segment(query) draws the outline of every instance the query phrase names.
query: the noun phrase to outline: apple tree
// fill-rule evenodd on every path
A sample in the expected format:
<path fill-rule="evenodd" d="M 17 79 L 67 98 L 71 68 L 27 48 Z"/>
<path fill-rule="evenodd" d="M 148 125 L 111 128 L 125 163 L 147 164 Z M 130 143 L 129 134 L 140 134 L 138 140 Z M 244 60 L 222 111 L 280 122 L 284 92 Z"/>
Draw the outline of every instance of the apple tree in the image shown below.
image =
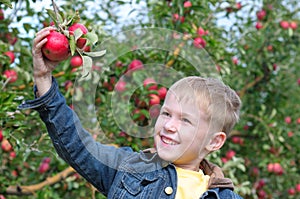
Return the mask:
<path fill-rule="evenodd" d="M 180 77 L 191 75 L 216 76 L 237 91 L 243 103 L 240 120 L 222 149 L 207 158 L 221 166 L 226 176 L 232 179 L 236 187 L 236 192 L 245 198 L 298 198 L 300 194 L 300 149 L 299 144 L 300 116 L 298 112 L 300 96 L 299 47 L 299 3 L 295 0 L 275 1 L 261 0 L 236 2 L 232 0 L 221 1 L 209 0 L 123 1 L 114 1 L 106 0 L 101 3 L 89 0 L 79 1 L 57 1 L 58 16 L 51 1 L 43 7 L 38 0 L 17 1 L 0 0 L 0 96 L 0 139 L 1 143 L 0 158 L 0 198 L 105 198 L 56 155 L 46 130 L 37 113 L 31 110 L 19 110 L 17 106 L 25 100 L 34 98 L 33 89 L 31 46 L 34 34 L 44 27 L 51 25 L 58 27 L 62 22 L 57 18 L 74 16 L 91 33 L 86 36 L 91 42 L 79 44 L 81 50 L 77 51 L 80 32 L 69 38 L 72 54 L 58 65 L 53 73 L 68 104 L 78 113 L 84 125 L 98 141 L 118 146 L 129 146 L 136 150 L 152 147 L 151 130 L 169 86 Z M 107 52 L 103 56 L 95 57 L 93 52 Z"/>

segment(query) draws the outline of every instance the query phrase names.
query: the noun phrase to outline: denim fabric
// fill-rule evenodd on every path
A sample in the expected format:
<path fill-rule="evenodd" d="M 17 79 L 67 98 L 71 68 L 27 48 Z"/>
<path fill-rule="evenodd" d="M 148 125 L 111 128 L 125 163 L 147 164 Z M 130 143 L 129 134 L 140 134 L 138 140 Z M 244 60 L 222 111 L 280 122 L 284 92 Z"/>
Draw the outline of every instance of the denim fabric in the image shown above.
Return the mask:
<path fill-rule="evenodd" d="M 139 153 L 135 152 L 130 148 L 117 148 L 96 142 L 90 134 L 81 125 L 79 119 L 76 114 L 66 103 L 64 98 L 59 91 L 56 80 L 53 78 L 52 86 L 48 92 L 41 97 L 26 101 L 19 106 L 20 109 L 26 109 L 30 108 L 38 111 L 47 128 L 50 137 L 59 156 L 71 166 L 89 182 L 110 199 L 128 199 L 132 198 L 137 199 L 154 199 L 175 198 L 177 183 L 177 176 L 175 166 L 160 159 L 156 153 L 149 153 L 141 151 Z M 222 198 L 228 199 L 233 198 L 241 198 L 230 189 L 213 188 L 205 192 L 201 198 L 205 199 Z M 165 190 L 169 186 L 168 191 Z"/>

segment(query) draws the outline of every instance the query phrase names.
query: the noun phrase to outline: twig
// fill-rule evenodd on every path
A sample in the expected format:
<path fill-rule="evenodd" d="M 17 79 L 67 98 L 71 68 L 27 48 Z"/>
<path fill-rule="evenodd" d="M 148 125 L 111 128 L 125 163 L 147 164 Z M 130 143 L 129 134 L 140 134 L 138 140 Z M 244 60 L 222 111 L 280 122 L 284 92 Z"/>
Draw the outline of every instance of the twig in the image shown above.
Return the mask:
<path fill-rule="evenodd" d="M 58 21 L 59 20 L 58 15 L 59 10 L 57 5 L 56 4 L 54 0 L 52 0 L 52 4 L 54 12 L 55 12 L 56 20 Z"/>
<path fill-rule="evenodd" d="M 255 80 L 251 82 L 250 82 L 243 87 L 239 92 L 240 99 L 241 98 L 242 98 L 247 90 L 255 85 L 260 81 L 262 80 L 264 76 L 260 76 L 256 78 L 255 79 Z"/>
<path fill-rule="evenodd" d="M 72 167 L 69 167 L 52 177 L 47 178 L 46 180 L 40 183 L 32 185 L 24 186 L 10 186 L 6 188 L 5 194 L 16 195 L 31 195 L 35 192 L 39 190 L 48 185 L 51 185 L 61 181 L 63 179 L 65 179 L 72 174 L 76 172 L 75 171 Z"/>

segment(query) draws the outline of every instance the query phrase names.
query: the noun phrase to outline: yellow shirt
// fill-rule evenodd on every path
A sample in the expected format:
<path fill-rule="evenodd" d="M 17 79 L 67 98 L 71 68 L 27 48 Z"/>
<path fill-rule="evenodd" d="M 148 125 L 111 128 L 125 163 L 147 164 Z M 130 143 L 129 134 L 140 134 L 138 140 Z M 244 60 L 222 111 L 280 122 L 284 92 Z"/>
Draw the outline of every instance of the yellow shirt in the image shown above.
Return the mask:
<path fill-rule="evenodd" d="M 177 174 L 178 178 L 177 190 L 175 199 L 199 199 L 206 190 L 207 192 L 208 187 L 208 183 L 210 176 L 204 174 L 202 170 L 199 170 L 199 172 L 184 169 L 176 167 Z"/>

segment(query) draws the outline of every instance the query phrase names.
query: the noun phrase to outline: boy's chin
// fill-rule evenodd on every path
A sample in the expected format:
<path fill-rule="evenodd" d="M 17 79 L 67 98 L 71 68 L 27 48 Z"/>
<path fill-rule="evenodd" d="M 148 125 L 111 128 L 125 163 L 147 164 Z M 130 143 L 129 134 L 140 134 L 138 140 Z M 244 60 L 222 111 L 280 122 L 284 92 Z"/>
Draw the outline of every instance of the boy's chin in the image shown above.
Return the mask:
<path fill-rule="evenodd" d="M 174 162 L 178 160 L 179 159 L 178 155 L 177 157 L 173 157 L 170 153 L 170 151 L 167 151 L 156 149 L 157 152 L 159 157 L 163 160 L 167 162 L 173 163 Z"/>

